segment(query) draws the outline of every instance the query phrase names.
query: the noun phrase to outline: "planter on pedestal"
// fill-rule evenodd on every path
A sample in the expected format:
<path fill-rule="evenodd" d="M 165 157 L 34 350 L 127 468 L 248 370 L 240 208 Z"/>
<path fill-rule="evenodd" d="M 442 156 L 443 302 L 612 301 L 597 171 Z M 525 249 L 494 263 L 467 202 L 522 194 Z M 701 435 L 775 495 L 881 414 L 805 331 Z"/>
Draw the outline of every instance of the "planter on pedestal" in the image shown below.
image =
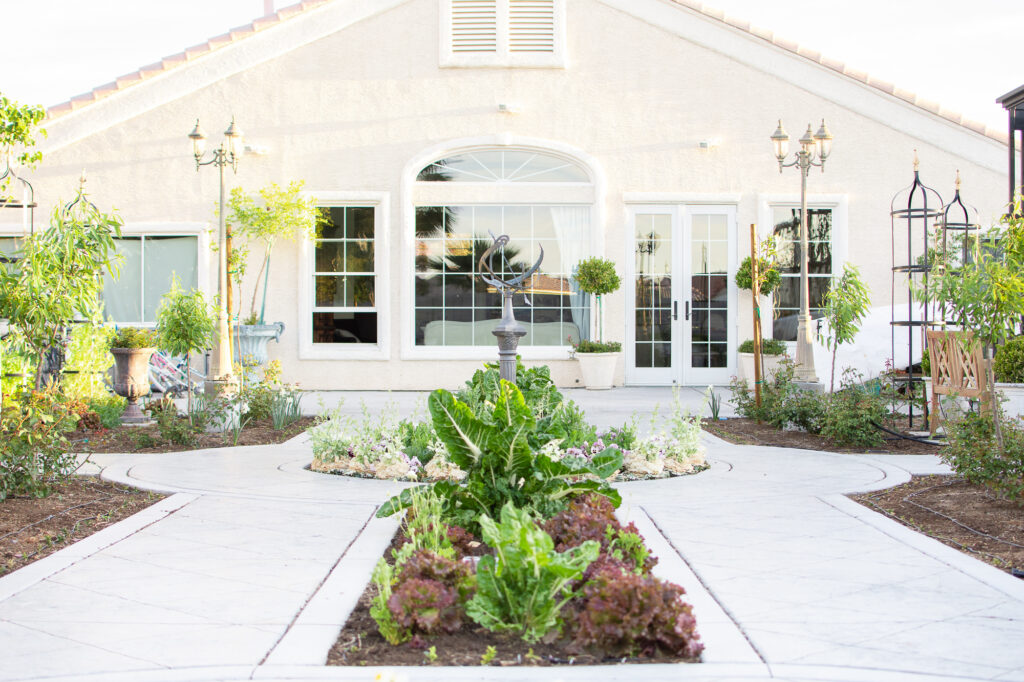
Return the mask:
<path fill-rule="evenodd" d="M 128 403 L 125 411 L 121 418 L 122 424 L 143 424 L 151 421 L 142 412 L 136 400 L 150 393 L 150 384 L 148 374 L 148 363 L 156 348 L 111 348 L 115 363 L 115 380 L 113 388 L 117 394 L 127 399 Z"/>
<path fill-rule="evenodd" d="M 579 363 L 585 388 L 593 390 L 603 390 L 612 388 L 620 352 L 588 353 L 575 352 L 575 357 Z"/>
<path fill-rule="evenodd" d="M 254 325 L 238 325 L 234 327 L 233 362 L 248 367 L 265 365 L 268 361 L 267 347 L 270 340 L 278 341 L 285 328 L 284 322 L 277 322 L 272 324 Z"/>
<path fill-rule="evenodd" d="M 1024 384 L 1014 383 L 1006 383 L 996 382 L 995 387 L 997 394 L 1001 396 L 1005 401 L 1001 403 L 1004 414 L 1011 419 L 1024 416 Z"/>

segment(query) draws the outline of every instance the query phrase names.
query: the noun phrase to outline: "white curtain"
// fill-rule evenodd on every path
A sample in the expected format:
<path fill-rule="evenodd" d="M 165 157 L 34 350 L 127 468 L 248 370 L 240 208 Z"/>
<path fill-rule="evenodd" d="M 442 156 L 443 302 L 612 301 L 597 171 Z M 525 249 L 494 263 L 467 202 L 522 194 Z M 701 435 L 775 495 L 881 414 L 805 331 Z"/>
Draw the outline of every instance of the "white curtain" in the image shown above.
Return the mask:
<path fill-rule="evenodd" d="M 590 226 L 589 221 L 590 211 L 589 207 L 579 206 L 568 206 L 564 207 L 551 207 L 551 213 L 555 232 L 564 262 L 559 266 L 565 274 L 572 275 L 576 264 L 590 255 Z M 581 339 L 590 339 L 590 320 L 589 295 L 579 291 L 576 281 L 572 279 L 571 309 L 572 319 L 579 331 Z M 548 271 L 553 272 L 556 268 L 549 266 Z"/>

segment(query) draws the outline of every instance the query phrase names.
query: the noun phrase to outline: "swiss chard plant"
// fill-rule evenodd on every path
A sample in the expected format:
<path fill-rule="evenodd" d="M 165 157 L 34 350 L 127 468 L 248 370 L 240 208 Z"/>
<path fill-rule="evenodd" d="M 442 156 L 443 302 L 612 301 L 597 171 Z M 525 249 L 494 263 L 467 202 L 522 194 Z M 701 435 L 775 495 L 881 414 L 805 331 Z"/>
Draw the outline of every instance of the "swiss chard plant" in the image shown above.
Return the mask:
<path fill-rule="evenodd" d="M 561 609 L 574 595 L 572 584 L 581 577 L 587 566 L 597 558 L 600 550 L 600 543 L 590 540 L 564 552 L 555 551 L 553 539 L 537 525 L 528 510 L 516 508 L 507 502 L 501 511 L 500 524 L 485 514 L 480 520 L 483 540 L 496 553 L 481 558 L 477 568 L 477 592 L 465 607 L 470 618 L 489 630 L 515 632 L 528 642 L 535 642 L 554 630 L 561 629 Z"/>
<path fill-rule="evenodd" d="M 446 390 L 438 389 L 429 396 L 428 405 L 436 434 L 445 445 L 451 461 L 467 474 L 461 483 L 443 480 L 433 484 L 433 489 L 444 501 L 444 517 L 475 533 L 480 528 L 480 516 L 496 517 L 507 502 L 511 502 L 518 508 L 529 508 L 547 517 L 560 510 L 570 497 L 592 491 L 607 496 L 616 507 L 621 501 L 620 495 L 606 482 L 622 465 L 622 453 L 610 446 L 589 460 L 565 459 L 557 461 L 535 450 L 539 423 L 526 403 L 522 393 L 514 384 L 501 379 L 495 404 L 491 407 L 482 404 L 479 416 Z M 414 493 L 407 488 L 383 505 L 377 516 L 388 516 L 411 505 Z"/>

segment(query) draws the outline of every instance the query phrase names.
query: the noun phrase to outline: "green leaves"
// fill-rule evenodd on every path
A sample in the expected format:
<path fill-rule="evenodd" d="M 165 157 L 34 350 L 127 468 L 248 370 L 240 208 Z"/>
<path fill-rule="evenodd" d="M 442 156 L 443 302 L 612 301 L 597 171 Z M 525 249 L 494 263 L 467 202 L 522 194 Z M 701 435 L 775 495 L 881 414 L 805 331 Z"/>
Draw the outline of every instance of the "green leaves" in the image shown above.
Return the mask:
<path fill-rule="evenodd" d="M 861 323 L 869 310 L 871 301 L 868 287 L 860 278 L 859 268 L 845 264 L 842 277 L 832 282 L 825 298 L 823 313 L 828 323 L 828 335 L 819 332 L 819 339 L 825 340 L 827 347 L 831 348 L 833 356 L 830 391 L 834 391 L 835 357 L 839 345 L 852 342 L 859 330 Z"/>
<path fill-rule="evenodd" d="M 32 151 L 36 143 L 35 136 L 37 132 L 45 136 L 47 132 L 37 126 L 45 118 L 46 112 L 44 107 L 39 105 L 22 105 L 0 94 L 0 158 L 6 158 L 9 153 L 16 164 L 32 168 L 42 159 L 42 152 Z M 11 177 L 0 180 L 0 196 L 5 192 Z M 22 148 L 21 153 L 14 153 L 18 147 Z"/>
<path fill-rule="evenodd" d="M 203 350 L 213 344 L 216 333 L 216 312 L 204 297 L 203 293 L 197 290 L 186 292 L 182 289 L 180 280 L 175 273 L 173 277 L 171 291 L 164 295 L 157 310 L 157 320 L 156 331 L 160 347 L 174 355 L 183 355 Z"/>
<path fill-rule="evenodd" d="M 573 595 L 570 585 L 598 557 L 600 544 L 591 540 L 565 552 L 556 552 L 552 538 L 537 525 L 527 510 L 516 508 L 510 501 L 501 508 L 500 524 L 487 515 L 480 518 L 483 541 L 495 550 L 495 556 L 483 556 L 477 568 L 477 593 L 465 608 L 469 617 L 489 630 L 518 632 L 527 642 L 536 642 L 553 629 L 561 627 L 560 610 Z"/>

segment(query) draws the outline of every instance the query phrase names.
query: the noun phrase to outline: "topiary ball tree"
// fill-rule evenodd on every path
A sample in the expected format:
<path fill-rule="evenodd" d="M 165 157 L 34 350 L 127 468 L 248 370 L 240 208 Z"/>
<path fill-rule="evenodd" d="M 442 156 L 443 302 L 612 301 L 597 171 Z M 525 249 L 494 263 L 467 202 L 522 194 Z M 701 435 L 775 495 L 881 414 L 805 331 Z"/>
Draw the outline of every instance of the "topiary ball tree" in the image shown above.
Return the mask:
<path fill-rule="evenodd" d="M 597 256 L 580 261 L 577 265 L 574 276 L 580 291 L 596 296 L 598 307 L 598 341 L 603 343 L 603 321 L 602 296 L 620 289 L 621 281 L 615 270 L 614 262 Z"/>

